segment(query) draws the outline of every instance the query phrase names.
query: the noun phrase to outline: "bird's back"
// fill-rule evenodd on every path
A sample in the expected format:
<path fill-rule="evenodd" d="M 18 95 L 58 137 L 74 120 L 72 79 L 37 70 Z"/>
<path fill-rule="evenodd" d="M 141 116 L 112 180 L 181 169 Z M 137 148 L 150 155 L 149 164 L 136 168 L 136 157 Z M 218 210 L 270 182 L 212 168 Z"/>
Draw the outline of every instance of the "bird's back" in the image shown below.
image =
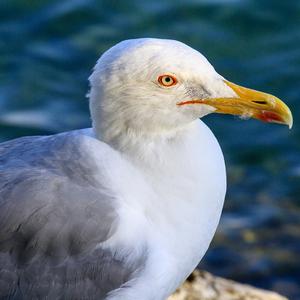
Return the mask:
<path fill-rule="evenodd" d="M 129 266 L 117 249 L 106 249 L 100 245 L 111 237 L 119 224 L 115 207 L 115 195 L 109 187 L 105 173 L 105 159 L 112 154 L 108 146 L 80 132 L 73 132 L 64 134 L 45 137 L 26 137 L 0 144 L 0 299 L 103 299 L 108 292 L 119 287 L 130 279 L 132 273 L 136 271 L 139 260 Z M 104 161 L 94 162 L 92 153 L 96 149 Z"/>

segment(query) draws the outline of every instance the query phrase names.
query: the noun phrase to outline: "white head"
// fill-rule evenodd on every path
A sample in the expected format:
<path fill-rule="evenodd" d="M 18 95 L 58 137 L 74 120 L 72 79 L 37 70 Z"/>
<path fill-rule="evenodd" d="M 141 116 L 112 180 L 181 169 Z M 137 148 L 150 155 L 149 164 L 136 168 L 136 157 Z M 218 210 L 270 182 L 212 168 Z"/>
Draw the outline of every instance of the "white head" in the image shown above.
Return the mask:
<path fill-rule="evenodd" d="M 273 121 L 291 124 L 291 115 L 287 113 L 278 112 L 278 105 L 282 106 L 275 97 L 240 87 L 226 81 L 223 77 L 219 75 L 205 57 L 197 51 L 178 41 L 158 39 L 136 39 L 124 41 L 116 45 L 103 54 L 98 61 L 90 78 L 91 89 L 90 94 L 90 108 L 95 132 L 98 137 L 107 142 L 112 143 L 121 135 L 127 134 L 140 135 L 154 135 L 169 131 L 173 131 L 183 127 L 195 120 L 215 111 L 223 113 L 238 114 L 244 114 L 268 121 Z M 269 111 L 269 116 L 263 115 L 261 111 Z M 231 107 L 235 105 L 235 111 Z"/>

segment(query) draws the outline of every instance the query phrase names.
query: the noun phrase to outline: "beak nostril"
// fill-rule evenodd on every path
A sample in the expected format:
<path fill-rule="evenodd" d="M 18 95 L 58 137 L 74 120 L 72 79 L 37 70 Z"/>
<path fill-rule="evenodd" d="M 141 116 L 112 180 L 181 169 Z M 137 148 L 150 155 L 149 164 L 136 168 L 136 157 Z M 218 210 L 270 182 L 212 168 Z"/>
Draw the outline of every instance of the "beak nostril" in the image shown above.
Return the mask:
<path fill-rule="evenodd" d="M 267 101 L 263 100 L 254 100 L 251 102 L 258 104 L 266 105 L 267 103 Z"/>

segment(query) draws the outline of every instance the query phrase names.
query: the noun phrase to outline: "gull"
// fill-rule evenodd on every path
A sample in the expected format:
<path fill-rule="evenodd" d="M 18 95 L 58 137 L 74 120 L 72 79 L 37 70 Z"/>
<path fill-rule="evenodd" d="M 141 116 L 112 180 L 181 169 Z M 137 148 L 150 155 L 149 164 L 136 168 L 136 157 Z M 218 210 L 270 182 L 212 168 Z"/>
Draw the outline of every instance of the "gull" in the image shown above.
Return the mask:
<path fill-rule="evenodd" d="M 167 298 L 188 276 L 198 264 L 208 248 L 220 219 L 226 190 L 226 174 L 223 155 L 217 140 L 211 131 L 200 119 L 209 113 L 222 113 L 256 118 L 265 121 L 292 125 L 292 115 L 288 107 L 275 96 L 238 86 L 219 75 L 203 55 L 181 42 L 161 39 L 144 38 L 122 41 L 107 51 L 99 59 L 90 78 L 89 102 L 93 128 L 77 130 L 48 136 L 23 137 L 0 144 L 0 299 L 54 299 L 161 300 Z"/>

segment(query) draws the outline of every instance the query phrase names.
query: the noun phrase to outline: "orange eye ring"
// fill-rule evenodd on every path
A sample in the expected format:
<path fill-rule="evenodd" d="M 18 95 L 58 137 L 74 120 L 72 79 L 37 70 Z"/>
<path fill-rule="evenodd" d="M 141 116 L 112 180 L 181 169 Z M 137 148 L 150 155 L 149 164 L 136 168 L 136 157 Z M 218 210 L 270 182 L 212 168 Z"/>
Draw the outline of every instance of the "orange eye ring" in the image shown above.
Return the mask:
<path fill-rule="evenodd" d="M 162 75 L 158 77 L 158 80 L 159 84 L 165 87 L 170 87 L 175 85 L 179 82 L 177 80 L 174 76 L 167 74 L 163 75 Z"/>

